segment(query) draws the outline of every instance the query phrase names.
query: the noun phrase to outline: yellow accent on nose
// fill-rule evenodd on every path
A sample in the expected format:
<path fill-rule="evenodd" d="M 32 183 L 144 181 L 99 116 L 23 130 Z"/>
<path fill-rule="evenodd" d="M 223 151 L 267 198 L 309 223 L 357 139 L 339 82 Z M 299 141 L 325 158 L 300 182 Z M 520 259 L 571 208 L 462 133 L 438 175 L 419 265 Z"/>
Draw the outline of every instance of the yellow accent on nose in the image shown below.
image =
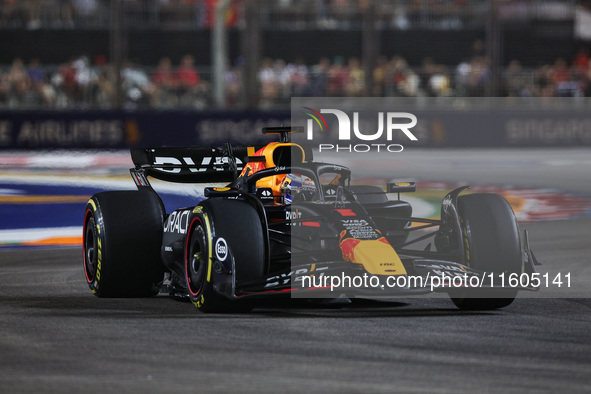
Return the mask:
<path fill-rule="evenodd" d="M 369 274 L 376 275 L 405 275 L 407 273 L 399 257 L 391 245 L 379 240 L 362 240 L 354 249 L 354 253 L 353 262 L 362 265 Z"/>

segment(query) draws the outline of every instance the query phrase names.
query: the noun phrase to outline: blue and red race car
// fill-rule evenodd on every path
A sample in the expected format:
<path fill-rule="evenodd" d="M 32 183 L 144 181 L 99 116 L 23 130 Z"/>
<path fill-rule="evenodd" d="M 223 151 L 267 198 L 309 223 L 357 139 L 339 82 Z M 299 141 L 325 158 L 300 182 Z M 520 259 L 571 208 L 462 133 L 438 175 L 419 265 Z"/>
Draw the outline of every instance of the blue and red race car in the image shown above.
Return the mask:
<path fill-rule="evenodd" d="M 131 149 L 134 166 L 130 171 L 138 191 L 110 191 L 95 194 L 88 203 L 84 220 L 84 265 L 86 280 L 93 293 L 100 297 L 128 297 L 151 296 L 164 292 L 179 298 L 188 298 L 203 312 L 247 311 L 260 299 L 271 297 L 381 297 L 446 292 L 460 309 L 483 310 L 505 307 L 511 303 L 519 290 L 536 290 L 532 287 L 508 286 L 510 276 L 531 275 L 537 262 L 529 247 L 526 231 L 522 237 L 511 207 L 501 195 L 485 193 L 460 195 L 468 186 L 451 191 L 442 201 L 441 219 L 413 218 L 411 205 L 400 199 L 400 194 L 416 190 L 413 182 L 388 183 L 385 190 L 376 186 L 351 185 L 351 170 L 345 166 L 314 162 L 311 149 L 289 142 L 289 134 L 298 128 L 264 128 L 264 134 L 280 135 L 282 140 L 262 146 L 241 146 Z M 195 205 L 167 213 L 161 200 L 149 181 L 149 177 L 171 182 L 225 184 L 221 187 L 205 187 L 205 200 L 196 198 Z M 388 199 L 392 192 L 398 199 Z"/>

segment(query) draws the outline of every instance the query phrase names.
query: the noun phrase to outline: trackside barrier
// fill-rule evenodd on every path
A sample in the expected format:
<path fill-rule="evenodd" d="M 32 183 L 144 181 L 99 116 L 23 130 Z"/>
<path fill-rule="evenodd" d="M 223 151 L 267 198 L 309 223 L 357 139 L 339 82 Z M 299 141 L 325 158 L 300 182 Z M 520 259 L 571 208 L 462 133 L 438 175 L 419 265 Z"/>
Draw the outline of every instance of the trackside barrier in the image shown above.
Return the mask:
<path fill-rule="evenodd" d="M 289 110 L 265 111 L 259 110 L 215 111 L 93 110 L 67 111 L 15 111 L 1 110 L 0 115 L 0 150 L 63 149 L 122 149 L 137 147 L 218 145 L 228 141 L 234 144 L 262 144 L 268 142 L 268 137 L 262 136 L 261 129 L 265 126 L 290 125 L 290 114 Z M 524 147 L 591 146 L 591 111 L 573 108 L 559 111 L 525 110 L 473 110 L 461 111 L 439 110 L 420 110 L 413 112 L 419 121 L 413 130 L 419 141 L 404 140 L 405 149 L 416 147 Z"/>

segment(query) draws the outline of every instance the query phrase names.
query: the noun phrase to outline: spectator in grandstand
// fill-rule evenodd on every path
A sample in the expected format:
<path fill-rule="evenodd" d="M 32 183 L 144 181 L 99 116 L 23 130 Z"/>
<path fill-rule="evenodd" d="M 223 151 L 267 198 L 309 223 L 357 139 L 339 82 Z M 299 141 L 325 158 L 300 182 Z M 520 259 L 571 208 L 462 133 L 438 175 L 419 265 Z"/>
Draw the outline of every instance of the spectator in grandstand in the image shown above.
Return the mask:
<path fill-rule="evenodd" d="M 420 84 L 420 80 L 418 76 L 408 65 L 405 59 L 399 56 L 394 56 L 388 65 L 386 75 L 386 96 L 394 96 L 411 97 L 417 95 Z"/>
<path fill-rule="evenodd" d="M 32 73 L 35 78 L 34 80 L 31 75 L 20 59 L 14 59 L 13 63 L 8 73 L 4 74 L 1 78 L 0 96 L 2 96 L 2 100 L 10 107 L 20 107 L 27 108 L 38 107 L 45 104 L 50 104 L 53 97 L 51 87 L 46 84 L 44 73 L 37 75 L 37 73 Z"/>
<path fill-rule="evenodd" d="M 0 72 L 0 106 L 7 106 L 9 103 L 10 96 L 11 90 L 11 84 L 8 77 L 8 73 L 6 73 Z"/>
<path fill-rule="evenodd" d="M 554 87 L 550 81 L 550 65 L 541 65 L 534 70 L 533 75 L 535 91 L 534 95 L 541 97 L 550 97 L 554 96 Z"/>
<path fill-rule="evenodd" d="M 27 108 L 38 107 L 44 103 L 41 91 L 33 81 L 23 63 L 21 59 L 14 59 L 9 71 L 0 75 L 0 99 L 2 103 L 10 107 Z"/>
<path fill-rule="evenodd" d="M 284 103 L 288 101 L 291 96 L 291 90 L 292 74 L 293 70 L 292 67 L 288 67 L 283 59 L 275 59 L 273 66 L 274 80 L 276 87 L 278 93 L 277 98 L 280 102 Z"/>
<path fill-rule="evenodd" d="M 97 74 L 91 65 L 87 56 L 81 56 L 72 63 L 75 70 L 75 78 L 79 95 L 78 99 L 79 103 L 77 104 L 89 105 L 93 103 L 96 92 L 96 84 Z"/>
<path fill-rule="evenodd" d="M 258 78 L 260 85 L 260 100 L 259 104 L 263 109 L 278 103 L 283 104 L 287 103 L 292 95 L 307 95 L 310 90 L 310 83 L 308 67 L 303 64 L 300 60 L 294 64 L 286 64 L 283 59 L 279 59 L 273 60 L 265 58 L 258 73 Z"/>
<path fill-rule="evenodd" d="M 146 72 L 131 61 L 127 60 L 124 65 L 121 73 L 123 80 L 123 87 L 126 99 L 126 106 L 132 108 L 139 106 L 145 106 L 150 103 L 155 90 L 154 86 L 149 79 Z"/>
<path fill-rule="evenodd" d="M 347 69 L 348 73 L 348 77 L 346 81 L 345 90 L 346 96 L 351 97 L 358 97 L 366 95 L 365 71 L 364 71 L 358 58 L 353 57 L 348 60 L 348 65 Z"/>
<path fill-rule="evenodd" d="M 582 97 L 587 94 L 588 86 L 589 81 L 587 77 L 587 73 L 584 73 L 575 67 L 573 67 L 572 76 L 573 74 L 573 79 L 571 83 L 572 89 L 572 95 L 575 97 Z"/>
<path fill-rule="evenodd" d="M 236 106 L 239 102 L 240 94 L 242 83 L 242 64 L 237 64 L 232 67 L 227 67 L 224 78 L 225 84 L 225 95 L 226 105 L 230 107 Z"/>
<path fill-rule="evenodd" d="M 116 74 L 112 66 L 108 65 L 102 66 L 98 73 L 96 84 L 97 88 L 95 100 L 97 106 L 101 108 L 110 108 L 116 100 L 117 91 L 115 87 Z"/>
<path fill-rule="evenodd" d="M 326 92 L 328 81 L 328 74 L 330 67 L 330 60 L 326 57 L 322 57 L 316 65 L 311 68 L 310 77 L 310 88 L 309 92 L 310 96 L 316 97 L 324 95 Z"/>
<path fill-rule="evenodd" d="M 472 47 L 471 57 L 472 59 L 484 57 L 486 56 L 486 48 L 484 42 L 480 39 L 478 39 L 473 42 Z"/>
<path fill-rule="evenodd" d="M 344 58 L 341 56 L 336 56 L 334 61 L 328 72 L 328 77 L 326 94 L 329 96 L 343 96 L 345 92 L 345 87 L 348 81 L 348 72 L 344 64 Z"/>
<path fill-rule="evenodd" d="M 403 65 L 405 64 L 404 60 L 399 56 L 394 56 L 388 63 L 386 67 L 385 76 L 385 96 L 390 97 L 395 96 L 399 96 L 398 88 L 398 84 L 405 79 Z"/>
<path fill-rule="evenodd" d="M 430 82 L 432 77 L 438 73 L 439 69 L 438 65 L 434 62 L 432 58 L 428 57 L 424 58 L 420 69 L 418 74 L 421 82 L 421 86 L 424 87 L 425 93 L 426 95 L 431 97 L 438 96 L 437 92 L 432 89 Z"/>
<path fill-rule="evenodd" d="M 189 55 L 185 55 L 181 60 L 181 62 L 177 70 L 177 76 L 179 84 L 182 88 L 188 88 L 186 89 L 194 88 L 198 86 L 200 82 L 200 77 L 197 71 L 194 66 L 194 60 L 193 56 Z"/>
<path fill-rule="evenodd" d="M 17 81 L 13 86 L 13 94 L 14 105 L 23 108 L 32 108 L 40 106 L 42 103 L 42 99 L 37 90 L 34 89 L 32 83 L 31 79 L 27 77 L 27 78 Z"/>
<path fill-rule="evenodd" d="M 58 70 L 52 77 L 51 81 L 57 91 L 56 104 L 60 107 L 65 107 L 73 105 L 77 102 L 78 94 L 78 89 L 76 79 L 76 70 L 73 65 L 74 59 L 72 58 L 58 67 Z"/>
<path fill-rule="evenodd" d="M 53 105 L 55 101 L 56 97 L 56 92 L 52 85 L 48 83 L 47 76 L 45 71 L 42 67 L 38 59 L 33 59 L 29 64 L 27 68 L 27 72 L 29 77 L 31 81 L 31 88 L 37 92 L 41 98 L 41 104 Z"/>
<path fill-rule="evenodd" d="M 573 97 L 579 95 L 578 88 L 578 83 L 574 80 L 570 70 L 566 62 L 563 58 L 558 58 L 552 67 L 549 71 L 549 79 L 555 90 L 554 95 L 561 97 Z"/>
<path fill-rule="evenodd" d="M 588 53 L 586 47 L 581 47 L 573 59 L 573 63 L 571 69 L 571 74 L 573 78 L 576 83 L 576 90 L 575 94 L 578 96 L 584 96 L 588 97 L 590 92 L 590 87 L 589 72 L 591 64 Z"/>
<path fill-rule="evenodd" d="M 569 80 L 570 76 L 570 71 L 568 68 L 566 61 L 562 58 L 558 58 L 549 72 L 550 82 L 556 85 Z"/>
<path fill-rule="evenodd" d="M 585 74 L 584 82 L 583 86 L 584 92 L 585 97 L 591 97 L 591 61 Z"/>
<path fill-rule="evenodd" d="M 475 56 L 470 64 L 470 72 L 468 76 L 468 87 L 467 92 L 468 96 L 475 97 L 481 97 L 485 95 L 486 89 L 490 79 L 490 71 L 487 58 L 483 56 Z"/>
<path fill-rule="evenodd" d="M 152 75 L 152 80 L 155 85 L 159 88 L 170 89 L 174 89 L 177 85 L 177 79 L 176 74 L 173 69 L 171 60 L 167 57 L 162 57 L 159 61 L 158 65 Z"/>
<path fill-rule="evenodd" d="M 438 66 L 436 71 L 432 74 L 428 81 L 427 88 L 430 93 L 434 96 L 439 97 L 447 97 L 452 95 L 452 90 L 451 81 L 449 76 L 444 66 Z"/>
<path fill-rule="evenodd" d="M 173 69 L 171 60 L 167 56 L 160 59 L 157 67 L 152 75 L 152 81 L 155 87 L 154 98 L 154 104 L 159 107 L 168 107 L 176 105 L 178 101 L 177 93 L 178 83 L 177 75 Z"/>
<path fill-rule="evenodd" d="M 27 69 L 27 73 L 31 79 L 34 83 L 40 83 L 46 80 L 45 72 L 41 66 L 39 60 L 37 59 L 32 59 L 30 63 L 28 64 Z"/>
<path fill-rule="evenodd" d="M 471 70 L 471 66 L 469 60 L 464 59 L 456 66 L 455 71 L 454 79 L 455 85 L 455 95 L 462 97 L 467 96 L 467 92 L 469 83 L 469 77 Z"/>
<path fill-rule="evenodd" d="M 14 58 L 12 64 L 8 73 L 8 77 L 11 84 L 15 86 L 19 84 L 23 81 L 29 78 L 28 74 L 23 62 L 20 58 Z"/>
<path fill-rule="evenodd" d="M 194 58 L 190 55 L 185 55 L 181 60 L 181 62 L 176 72 L 178 83 L 178 89 L 179 105 L 188 106 L 202 105 L 203 94 L 205 86 L 201 86 L 201 79 L 199 74 L 194 65 Z"/>
<path fill-rule="evenodd" d="M 263 108 L 269 107 L 275 100 L 277 96 L 277 88 L 275 83 L 275 79 L 272 59 L 268 58 L 263 59 L 261 67 L 258 72 L 257 76 L 260 86 L 260 100 L 259 105 Z"/>
<path fill-rule="evenodd" d="M 573 65 L 579 73 L 587 73 L 590 62 L 589 56 L 586 47 L 581 47 L 575 56 L 573 60 Z"/>
<path fill-rule="evenodd" d="M 452 93 L 451 79 L 445 66 L 435 63 L 432 58 L 428 57 L 423 60 L 422 65 L 418 73 L 420 80 L 420 85 L 424 94 L 430 97 L 441 97 L 450 96 Z"/>
<path fill-rule="evenodd" d="M 372 96 L 379 97 L 384 96 L 385 92 L 385 80 L 387 71 L 388 63 L 388 59 L 384 56 L 380 56 L 377 61 L 377 64 L 372 73 L 373 79 L 373 89 Z"/>
<path fill-rule="evenodd" d="M 588 77 L 588 73 L 580 69 L 575 66 L 572 67 L 573 86 L 574 90 L 573 95 L 576 97 L 581 97 L 586 96 L 588 88 L 589 81 Z"/>
<path fill-rule="evenodd" d="M 304 96 L 308 95 L 309 87 L 309 76 L 308 67 L 306 66 L 301 58 L 298 58 L 294 64 L 288 64 L 288 74 L 290 75 L 291 93 L 294 96 Z"/>
<path fill-rule="evenodd" d="M 502 77 L 503 87 L 503 96 L 519 97 L 525 94 L 525 95 L 529 94 L 524 91 L 527 83 L 524 71 L 521 66 L 520 62 L 517 60 L 512 60 L 507 67 L 503 73 Z"/>

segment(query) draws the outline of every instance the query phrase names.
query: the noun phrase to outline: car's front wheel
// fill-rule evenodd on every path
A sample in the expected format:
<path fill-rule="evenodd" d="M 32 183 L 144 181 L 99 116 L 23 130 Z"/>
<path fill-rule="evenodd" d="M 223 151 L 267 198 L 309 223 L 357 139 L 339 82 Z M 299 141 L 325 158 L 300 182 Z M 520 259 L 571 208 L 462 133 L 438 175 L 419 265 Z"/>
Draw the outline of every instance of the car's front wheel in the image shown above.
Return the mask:
<path fill-rule="evenodd" d="M 202 212 L 196 214 L 191 223 L 185 254 L 185 264 L 186 280 L 190 298 L 196 307 L 204 312 L 243 312 L 251 309 L 251 305 L 245 302 L 232 300 L 218 293 L 214 287 L 213 266 L 214 258 L 218 258 L 212 243 L 214 239 L 223 239 L 223 244 L 226 249 L 225 256 L 231 255 L 227 249 L 231 249 L 234 262 L 234 277 L 238 285 L 261 279 L 265 271 L 263 228 L 257 212 L 248 202 L 241 200 L 214 198 L 202 202 L 200 208 Z"/>
<path fill-rule="evenodd" d="M 484 193 L 477 193 L 458 197 L 458 206 L 464 250 L 464 259 L 466 264 L 473 268 L 490 274 L 494 277 L 522 272 L 523 261 L 519 229 L 513 210 L 505 198 L 498 194 Z M 509 288 L 503 290 L 469 289 L 450 292 L 451 299 L 458 308 L 465 310 L 488 310 L 506 307 L 513 302 L 517 294 L 517 290 Z"/>

